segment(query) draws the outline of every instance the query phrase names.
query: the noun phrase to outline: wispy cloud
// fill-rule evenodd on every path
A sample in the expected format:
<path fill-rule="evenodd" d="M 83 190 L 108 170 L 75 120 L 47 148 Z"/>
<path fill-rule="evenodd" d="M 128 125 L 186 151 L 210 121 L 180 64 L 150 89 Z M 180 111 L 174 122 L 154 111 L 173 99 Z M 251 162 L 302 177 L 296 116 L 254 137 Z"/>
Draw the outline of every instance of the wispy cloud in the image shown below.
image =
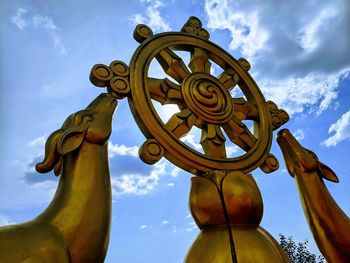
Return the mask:
<path fill-rule="evenodd" d="M 163 220 L 161 223 L 161 225 L 166 225 L 170 223 L 168 220 Z"/>
<path fill-rule="evenodd" d="M 154 225 L 153 228 L 155 231 L 159 231 L 161 228 L 161 231 L 169 231 L 174 234 L 188 232 L 199 231 L 199 230 L 191 215 L 190 214 L 182 219 L 186 220 L 182 220 L 178 218 L 174 220 L 173 218 L 167 218 L 162 220 L 159 224 L 160 225 Z M 144 224 L 144 228 L 152 226 Z"/>
<path fill-rule="evenodd" d="M 143 230 L 149 227 L 148 225 L 142 225 L 139 227 L 142 231 Z"/>
<path fill-rule="evenodd" d="M 274 101 L 282 108 L 283 108 L 291 115 L 305 111 L 314 112 L 319 115 L 325 110 L 331 107 L 332 104 L 338 96 L 338 84 L 343 79 L 348 78 L 350 70 L 350 68 L 348 69 L 342 70 L 333 74 L 327 74 L 312 72 L 303 77 L 295 77 L 291 76 L 282 80 L 268 79 L 262 79 L 260 85 L 266 97 Z"/>
<path fill-rule="evenodd" d="M 267 31 L 262 28 L 259 24 L 259 17 L 255 11 L 247 13 L 236 11 L 230 6 L 231 1 L 209 0 L 205 2 L 205 10 L 208 15 L 208 27 L 211 29 L 229 30 L 232 37 L 229 47 L 233 50 L 239 48 L 244 56 L 251 58 L 255 56 L 257 52 L 266 47 L 264 46 L 269 36 Z"/>
<path fill-rule="evenodd" d="M 36 156 L 35 156 L 31 159 L 27 161 L 22 164 L 23 176 L 24 181 L 30 185 L 35 185 L 45 183 L 49 183 L 49 181 L 53 181 L 56 182 L 58 181 L 58 177 L 54 176 L 53 170 L 48 173 L 38 173 L 35 169 L 35 165 L 43 160 L 43 155 L 38 155 Z"/>
<path fill-rule="evenodd" d="M 172 226 L 172 231 L 173 233 L 182 232 L 192 232 L 196 230 L 198 231 L 198 228 L 194 222 L 189 223 L 187 226 Z"/>
<path fill-rule="evenodd" d="M 181 141 L 187 144 L 188 144 L 198 151 L 202 152 L 203 150 L 202 146 L 198 142 L 199 140 L 199 134 L 187 134 L 187 135 L 181 138 Z M 198 138 L 196 138 L 197 136 Z"/>
<path fill-rule="evenodd" d="M 16 224 L 16 222 L 14 221 L 9 217 L 5 215 L 0 213 L 0 226 L 2 226 Z"/>
<path fill-rule="evenodd" d="M 140 0 L 140 2 L 147 5 L 146 11 L 146 15 L 140 14 L 139 13 L 135 14 L 131 17 L 131 22 L 136 25 L 137 24 L 145 24 L 149 26 L 150 28 L 156 32 L 163 31 L 170 31 L 171 29 L 169 23 L 162 17 L 160 12 L 159 10 L 164 4 L 162 1 L 158 0 Z"/>
<path fill-rule="evenodd" d="M 177 167 L 176 166 L 173 170 L 172 168 L 171 175 L 171 176 L 176 178 L 176 176 L 177 178 L 179 174 L 181 170 L 181 169 Z"/>
<path fill-rule="evenodd" d="M 35 165 L 40 162 L 44 160 L 44 152 L 47 135 L 43 135 L 28 141 L 25 146 L 32 155 L 27 159 L 22 161 L 18 160 L 16 162 L 20 167 L 23 173 L 22 178 L 25 182 L 34 187 L 39 186 L 46 188 L 53 191 L 55 189 L 58 178 L 54 175 L 52 171 L 47 174 L 43 174 L 39 173 L 35 170 Z"/>
<path fill-rule="evenodd" d="M 34 26 L 36 27 L 45 29 L 52 39 L 55 47 L 58 49 L 60 54 L 63 55 L 67 55 L 67 52 L 65 47 L 59 35 L 60 30 L 55 24 L 51 18 L 47 16 L 37 15 L 32 17 L 32 21 Z"/>
<path fill-rule="evenodd" d="M 329 129 L 328 133 L 331 133 L 336 132 L 330 137 L 321 143 L 327 147 L 334 146 L 335 146 L 340 142 L 346 140 L 350 140 L 350 109 L 349 111 L 342 115 L 340 119 L 338 119 L 336 123 L 332 124 Z"/>
<path fill-rule="evenodd" d="M 150 173 L 146 175 L 140 174 L 124 174 L 120 176 L 116 177 L 117 176 L 112 176 L 111 180 L 112 188 L 112 192 L 114 196 L 118 196 L 127 194 L 144 195 L 150 193 L 158 184 L 161 176 L 163 176 L 166 172 L 166 165 L 167 165 L 165 160 L 161 160 L 161 161 L 153 165 L 152 169 Z"/>
<path fill-rule="evenodd" d="M 156 185 L 158 185 L 159 178 L 158 174 L 153 171 L 150 175 L 146 176 L 139 174 L 125 174 L 119 177 L 112 177 L 111 183 L 112 185 L 112 191 L 114 196 L 118 196 L 126 194 L 144 195 L 147 194 L 154 189 Z"/>
<path fill-rule="evenodd" d="M 233 154 L 237 152 L 239 148 L 237 148 L 239 147 L 235 145 L 233 146 L 227 146 L 226 148 L 226 152 L 228 157 L 233 157 Z"/>
<path fill-rule="evenodd" d="M 169 104 L 161 105 L 158 103 L 154 104 L 154 105 L 156 109 L 158 114 L 164 123 L 166 123 L 170 118 L 172 116 L 180 111 L 177 105 L 173 104 Z M 162 76 L 165 77 L 165 76 L 166 75 Z"/>
<path fill-rule="evenodd" d="M 108 147 L 109 157 L 112 158 L 116 155 L 123 156 L 129 156 L 138 157 L 138 151 L 139 147 L 135 146 L 133 146 L 129 147 L 124 145 L 114 144 L 111 142 L 110 141 Z"/>
<path fill-rule="evenodd" d="M 115 173 L 116 172 L 112 172 L 111 182 L 112 186 L 112 192 L 115 197 L 131 194 L 132 195 L 145 195 L 150 193 L 156 189 L 159 186 L 160 180 L 163 176 L 169 175 L 177 173 L 179 168 L 170 163 L 166 159 L 162 159 L 157 163 L 151 166 L 151 170 L 147 173 L 130 173 L 126 171 L 118 177 Z M 170 182 L 166 184 L 169 188 L 176 185 Z M 145 166 L 144 164 L 141 165 Z"/>
<path fill-rule="evenodd" d="M 65 47 L 59 34 L 60 30 L 56 25 L 51 17 L 43 15 L 30 15 L 26 17 L 23 16 L 27 14 L 27 10 L 23 8 L 18 8 L 16 14 L 11 17 L 11 22 L 15 25 L 21 30 L 23 30 L 29 25 L 35 28 L 39 28 L 44 29 L 51 38 L 53 42 L 54 47 L 58 49 L 59 53 L 62 55 L 67 55 L 67 51 Z"/>
<path fill-rule="evenodd" d="M 11 17 L 11 22 L 15 25 L 21 30 L 25 30 L 23 29 L 27 26 L 27 22 L 24 16 L 27 12 L 27 10 L 23 8 L 18 8 L 18 9 L 15 15 Z"/>
<path fill-rule="evenodd" d="M 48 135 L 42 135 L 44 136 L 40 136 L 31 140 L 26 143 L 26 146 L 41 150 L 43 150 L 46 142 L 47 136 Z"/>
<path fill-rule="evenodd" d="M 185 221 L 184 221 L 180 224 L 174 225 L 176 224 L 172 224 L 171 227 L 172 233 L 184 232 L 188 232 L 199 231 L 199 230 L 196 224 L 193 219 L 192 215 L 189 213 L 184 217 Z"/>
<path fill-rule="evenodd" d="M 320 30 L 324 26 L 328 23 L 331 23 L 334 18 L 338 15 L 337 10 L 330 8 L 326 8 L 322 10 L 321 10 L 320 14 L 307 23 L 305 24 L 307 25 L 300 30 L 300 35 L 299 42 L 301 46 L 305 51 L 310 52 L 316 48 L 320 44 L 317 35 Z"/>
<path fill-rule="evenodd" d="M 301 129 L 297 129 L 294 133 L 293 131 L 293 136 L 298 140 L 303 140 L 305 136 L 304 135 L 304 131 Z"/>
<path fill-rule="evenodd" d="M 272 0 L 266 0 L 263 5 L 257 5 L 255 1 L 211 0 L 205 0 L 205 9 L 208 19 L 208 28 L 214 30 L 228 30 L 231 35 L 230 49 L 238 51 L 252 63 L 251 73 L 256 79 L 263 91 L 266 98 L 274 100 L 281 107 L 286 109 L 290 115 L 296 113 L 310 110 L 318 115 L 333 105 L 338 96 L 338 85 L 341 80 L 349 77 L 350 67 L 350 59 L 345 55 L 350 53 L 350 47 L 348 43 L 350 36 L 347 22 L 350 18 L 350 6 L 346 0 L 341 0 L 336 3 L 322 0 L 314 4 L 308 1 L 292 1 L 278 3 Z M 333 43 L 337 38 L 337 48 L 329 51 L 329 43 Z M 290 14 L 293 14 L 293 19 L 290 19 Z"/>

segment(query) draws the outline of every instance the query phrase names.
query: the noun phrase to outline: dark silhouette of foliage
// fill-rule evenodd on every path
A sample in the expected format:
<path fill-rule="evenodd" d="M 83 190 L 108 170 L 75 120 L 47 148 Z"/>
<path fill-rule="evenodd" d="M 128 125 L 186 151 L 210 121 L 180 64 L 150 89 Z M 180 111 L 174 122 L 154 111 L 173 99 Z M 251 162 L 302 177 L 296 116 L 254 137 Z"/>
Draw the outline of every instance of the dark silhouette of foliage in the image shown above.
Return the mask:
<path fill-rule="evenodd" d="M 325 261 L 324 257 L 320 255 L 318 256 L 312 253 L 308 250 L 307 245 L 308 241 L 301 242 L 297 243 L 294 240 L 291 236 L 287 238 L 287 237 L 282 234 L 279 234 L 279 241 L 281 246 L 289 258 L 292 263 L 325 263 Z"/>

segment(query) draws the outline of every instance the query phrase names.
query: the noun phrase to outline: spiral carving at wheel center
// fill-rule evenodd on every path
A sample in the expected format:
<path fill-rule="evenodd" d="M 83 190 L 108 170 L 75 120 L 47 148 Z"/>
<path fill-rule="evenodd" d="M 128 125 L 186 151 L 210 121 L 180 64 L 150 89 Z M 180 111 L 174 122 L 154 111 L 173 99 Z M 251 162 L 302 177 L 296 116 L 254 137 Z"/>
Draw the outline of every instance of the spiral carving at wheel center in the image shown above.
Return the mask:
<path fill-rule="evenodd" d="M 205 73 L 195 73 L 189 75 L 184 79 L 182 87 L 182 92 L 184 100 L 186 104 L 198 117 L 207 122 L 217 124 L 222 124 L 228 121 L 231 117 L 233 108 L 230 94 L 226 88 L 214 77 Z"/>

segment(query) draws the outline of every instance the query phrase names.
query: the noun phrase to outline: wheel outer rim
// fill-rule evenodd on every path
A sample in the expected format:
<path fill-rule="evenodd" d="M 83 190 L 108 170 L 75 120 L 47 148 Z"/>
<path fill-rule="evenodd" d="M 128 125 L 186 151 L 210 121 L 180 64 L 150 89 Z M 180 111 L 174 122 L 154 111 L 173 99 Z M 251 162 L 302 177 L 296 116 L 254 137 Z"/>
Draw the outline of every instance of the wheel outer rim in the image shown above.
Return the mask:
<path fill-rule="evenodd" d="M 129 105 L 136 121 L 143 134 L 148 138 L 155 138 L 165 149 L 165 157 L 174 164 L 191 173 L 198 175 L 213 170 L 238 170 L 248 174 L 263 163 L 267 157 L 272 144 L 272 127 L 268 110 L 265 106 L 266 102 L 259 88 L 248 72 L 239 65 L 237 60 L 220 47 L 213 43 L 185 33 L 172 32 L 158 34 L 151 37 L 142 43 L 135 52 L 130 63 L 130 77 L 131 95 L 129 98 Z M 160 51 L 171 46 L 192 46 L 190 45 L 202 48 L 211 53 L 213 60 L 223 68 L 219 63 L 230 65 L 238 74 L 243 80 L 250 94 L 245 94 L 248 100 L 253 99 L 257 106 L 259 117 L 259 135 L 255 144 L 249 151 L 239 157 L 223 159 L 217 159 L 206 156 L 192 149 L 173 136 L 164 126 L 151 101 L 150 93 L 147 89 L 146 80 L 149 66 L 151 62 Z"/>

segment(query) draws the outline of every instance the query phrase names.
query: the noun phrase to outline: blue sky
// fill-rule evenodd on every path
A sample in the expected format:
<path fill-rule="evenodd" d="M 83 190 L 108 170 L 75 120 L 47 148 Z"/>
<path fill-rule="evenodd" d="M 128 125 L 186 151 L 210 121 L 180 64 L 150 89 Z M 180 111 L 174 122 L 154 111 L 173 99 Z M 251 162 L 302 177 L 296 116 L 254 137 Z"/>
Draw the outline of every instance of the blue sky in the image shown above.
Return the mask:
<path fill-rule="evenodd" d="M 349 157 L 350 139 L 350 8 L 347 0 L 325 1 L 253 1 L 196 0 L 188 1 L 134 0 L 128 1 L 6 1 L 0 0 L 0 79 L 1 83 L 0 96 L 1 141 L 0 148 L 0 224 L 19 223 L 31 219 L 45 209 L 57 187 L 57 179 L 51 174 L 39 175 L 33 171 L 34 164 L 42 158 L 44 144 L 46 137 L 60 126 L 68 115 L 83 108 L 103 90 L 95 87 L 89 81 L 89 74 L 93 65 L 99 63 L 107 64 L 117 59 L 128 63 L 138 44 L 132 36 L 136 23 L 144 23 L 150 26 L 155 33 L 172 30 L 178 31 L 191 15 L 199 17 L 211 35 L 211 40 L 221 46 L 237 58 L 245 56 L 252 64 L 250 72 L 262 90 L 267 100 L 272 100 L 289 112 L 291 119 L 285 126 L 293 132 L 305 146 L 315 151 L 323 162 L 333 168 L 340 180 L 339 184 L 327 183 L 328 188 L 345 212 L 350 215 L 349 191 L 350 181 Z M 136 153 L 144 138 L 135 123 L 126 101 L 120 101 L 113 123 L 113 133 L 110 140 L 110 164 L 113 193 L 113 215 L 111 239 L 106 262 L 182 262 L 187 250 L 199 232 L 189 214 L 187 203 L 191 175 L 162 160 L 154 166 L 147 166 L 140 161 Z M 274 140 L 271 152 L 280 160 L 280 170 L 271 174 L 264 174 L 258 170 L 253 173 L 264 199 L 264 218 L 261 225 L 276 237 L 279 232 L 294 236 L 299 242 L 308 239 L 313 250 L 316 251 L 302 211 L 294 181 L 286 171 L 280 150 Z M 188 144 L 197 144 L 195 134 L 186 139 Z M 172 110 L 163 107 L 161 114 L 165 116 Z"/>

